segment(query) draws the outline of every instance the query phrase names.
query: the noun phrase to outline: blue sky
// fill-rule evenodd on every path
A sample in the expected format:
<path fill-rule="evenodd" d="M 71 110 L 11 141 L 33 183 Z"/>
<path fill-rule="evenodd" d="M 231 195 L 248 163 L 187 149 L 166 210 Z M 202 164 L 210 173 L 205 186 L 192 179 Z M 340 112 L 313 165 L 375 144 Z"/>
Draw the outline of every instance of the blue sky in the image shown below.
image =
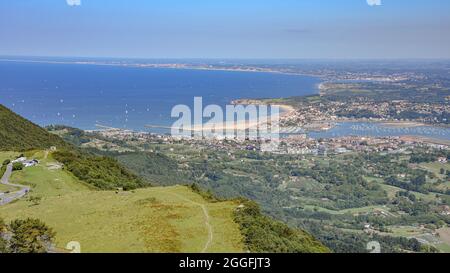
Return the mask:
<path fill-rule="evenodd" d="M 65 0 L 0 0 L 0 55 L 69 56 L 167 58 L 450 58 L 450 0 L 382 0 L 382 6 L 369 6 L 365 0 L 81 0 L 81 6 L 69 6 Z"/>

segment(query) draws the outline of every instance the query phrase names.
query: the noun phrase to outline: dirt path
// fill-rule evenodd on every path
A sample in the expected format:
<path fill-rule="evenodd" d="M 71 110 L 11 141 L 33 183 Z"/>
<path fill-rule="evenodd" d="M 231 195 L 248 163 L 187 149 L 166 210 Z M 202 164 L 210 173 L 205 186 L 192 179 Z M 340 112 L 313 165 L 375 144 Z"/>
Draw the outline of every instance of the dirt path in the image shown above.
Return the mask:
<path fill-rule="evenodd" d="M 209 221 L 210 219 L 210 217 L 207 209 L 205 205 L 199 204 L 197 205 L 200 205 L 203 211 L 205 218 L 205 223 L 208 229 L 208 240 L 204 247 L 202 251 L 202 253 L 205 253 L 211 244 L 213 240 L 213 229 Z M 193 202 L 194 204 L 196 203 L 194 202 Z"/>
<path fill-rule="evenodd" d="M 206 253 L 208 248 L 209 248 L 213 241 L 213 228 L 211 224 L 210 223 L 210 216 L 207 208 L 204 204 L 198 203 L 189 199 L 185 198 L 185 197 L 175 193 L 170 192 L 166 192 L 160 191 L 162 192 L 176 197 L 187 202 L 195 205 L 200 207 L 202 209 L 204 216 L 205 220 L 205 224 L 208 230 L 208 239 L 204 247 L 201 252 Z"/>

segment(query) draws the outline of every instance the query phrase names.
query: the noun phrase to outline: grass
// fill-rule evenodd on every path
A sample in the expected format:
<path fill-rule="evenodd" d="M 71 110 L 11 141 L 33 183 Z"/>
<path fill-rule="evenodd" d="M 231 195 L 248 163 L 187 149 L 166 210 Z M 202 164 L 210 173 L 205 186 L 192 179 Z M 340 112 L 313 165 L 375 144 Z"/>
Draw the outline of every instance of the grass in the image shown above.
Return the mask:
<path fill-rule="evenodd" d="M 45 198 L 55 196 L 71 193 L 75 191 L 90 191 L 90 186 L 81 182 L 71 174 L 61 169 L 56 169 L 52 170 L 52 166 L 57 166 L 55 161 L 51 159 L 50 155 L 46 160 L 44 153 L 40 152 L 36 152 L 29 158 L 35 158 L 40 160 L 40 164 L 36 166 L 26 168 L 22 171 L 18 172 L 14 172 L 10 180 L 10 183 L 27 185 L 31 186 L 31 195 Z"/>
<path fill-rule="evenodd" d="M 390 215 L 389 208 L 381 206 L 366 206 L 368 207 L 364 207 L 349 209 L 343 210 L 340 212 L 345 213 L 349 213 L 353 214 L 358 213 L 366 213 L 378 211 L 383 211 Z"/>
<path fill-rule="evenodd" d="M 0 151 L 0 166 L 6 159 L 10 159 L 11 160 L 16 158 L 19 154 L 20 153 L 14 152 L 6 152 Z"/>
<path fill-rule="evenodd" d="M 388 234 L 392 235 L 390 236 L 403 237 L 412 237 L 420 235 L 424 233 L 424 231 L 417 227 L 411 226 L 388 226 L 389 230 L 393 232 Z"/>
<path fill-rule="evenodd" d="M 445 243 L 441 243 L 443 244 L 438 244 L 434 246 L 441 251 L 443 253 L 450 253 L 450 245 Z"/>
<path fill-rule="evenodd" d="M 443 178 L 444 178 L 444 175 L 441 175 L 440 172 L 441 168 L 447 171 L 448 170 L 450 170 L 450 163 L 443 164 L 438 162 L 434 162 L 432 163 L 423 163 L 419 165 L 420 167 L 429 171 L 437 175 L 438 177 Z"/>
<path fill-rule="evenodd" d="M 304 205 L 303 208 L 307 210 L 312 210 L 320 212 L 328 213 L 333 215 L 337 215 L 342 214 L 344 214 L 339 211 L 333 210 L 332 210 L 325 208 L 317 206 L 309 205 Z"/>
<path fill-rule="evenodd" d="M 441 244 L 437 244 L 436 247 L 442 252 L 446 253 L 450 253 L 450 227 L 445 227 L 447 228 L 442 228 L 438 230 L 440 237 L 440 238 L 443 242 Z"/>
<path fill-rule="evenodd" d="M 397 193 L 403 191 L 402 189 L 394 186 L 384 184 L 380 184 L 381 187 L 387 192 L 388 198 L 392 200 L 393 199 L 395 198 Z"/>
<path fill-rule="evenodd" d="M 60 196 L 55 196 L 44 199 L 40 204 L 35 206 L 24 200 L 19 201 L 4 207 L 0 207 L 0 215 L 7 220 L 30 217 L 42 219 L 57 232 L 57 246 L 63 248 L 70 241 L 79 241 L 83 252 L 201 252 L 208 240 L 209 235 L 203 212 L 200 206 L 185 201 L 185 198 L 206 206 L 211 217 L 210 222 L 213 227 L 213 240 L 206 252 L 241 252 L 243 248 L 238 227 L 232 220 L 232 211 L 238 205 L 232 202 L 214 203 L 206 202 L 186 187 L 176 187 L 140 189 L 134 192 L 128 192 L 120 193 L 100 191 L 77 192 Z"/>
<path fill-rule="evenodd" d="M 444 171 L 450 171 L 450 163 L 443 164 L 438 162 L 434 162 L 432 163 L 423 163 L 419 165 L 420 168 L 431 172 L 435 174 L 438 179 L 445 181 L 446 179 L 446 175 L 441 174 L 439 170 L 444 169 Z M 439 188 L 446 190 L 450 188 L 450 182 L 448 181 L 442 184 L 441 184 Z M 437 179 L 429 179 L 429 183 L 430 181 L 432 183 L 437 181 Z"/>
<path fill-rule="evenodd" d="M 417 197 L 415 198 L 421 199 L 427 202 L 432 202 L 437 200 L 436 196 L 437 195 L 433 193 L 425 194 L 421 193 L 412 191 L 409 192 L 413 194 Z M 388 196 L 392 196 L 391 195 L 395 196 L 396 193 L 401 191 L 405 191 L 406 190 L 397 187 L 384 184 L 380 185 L 388 192 Z"/>
<path fill-rule="evenodd" d="M 288 187 L 291 188 L 297 188 L 301 189 L 305 191 L 319 191 L 324 190 L 324 186 L 315 180 L 311 178 L 305 177 L 296 177 L 296 178 L 288 182 Z"/>
<path fill-rule="evenodd" d="M 51 170 L 46 166 L 53 162 L 51 155 L 46 159 L 43 153 L 33 155 L 41 160 L 40 165 L 28 168 L 13 174 L 12 181 L 16 183 L 33 185 L 31 195 L 43 198 L 37 203 L 30 202 L 25 198 L 4 206 L 0 207 L 0 217 L 7 221 L 29 217 L 41 219 L 56 231 L 56 246 L 63 249 L 69 241 L 80 241 L 82 252 L 106 252 L 110 253 L 121 252 L 201 252 L 205 247 L 209 239 L 209 231 L 202 206 L 206 208 L 209 215 L 209 222 L 212 227 L 213 239 L 205 252 L 242 252 L 244 248 L 239 227 L 233 220 L 233 211 L 238 205 L 235 201 L 210 203 L 185 186 L 149 188 L 141 189 L 131 192 L 97 191 L 82 183 L 62 169 Z"/>
<path fill-rule="evenodd" d="M 0 184 L 0 192 L 14 192 L 14 191 L 18 189 L 14 187 L 8 185 Z"/>
<path fill-rule="evenodd" d="M 417 238 L 428 241 L 432 245 L 437 248 L 441 252 L 446 253 L 450 253 L 450 244 L 446 241 L 449 239 L 448 234 L 448 228 L 440 229 L 441 237 L 436 237 L 431 235 L 432 230 L 422 229 L 416 226 L 390 226 L 388 227 L 391 231 L 391 233 L 384 233 L 382 234 L 396 237 Z"/>
<path fill-rule="evenodd" d="M 370 182 L 376 182 L 385 190 L 387 194 L 389 199 L 393 200 L 396 196 L 397 192 L 404 191 L 406 190 L 393 186 L 385 184 L 384 183 L 381 179 L 377 178 L 367 177 L 366 180 Z M 419 193 L 420 192 L 409 191 L 412 193 L 416 196 L 416 198 L 424 200 L 429 202 L 436 201 L 436 194 L 431 193 L 427 194 Z"/>
<path fill-rule="evenodd" d="M 323 212 L 336 215 L 351 214 L 371 213 L 377 211 L 383 211 L 388 214 L 392 216 L 392 213 L 389 212 L 389 208 L 380 206 L 371 206 L 356 208 L 340 210 L 331 210 L 326 208 L 315 206 L 309 205 L 307 205 L 303 208 L 311 210 L 315 210 L 319 212 Z"/>

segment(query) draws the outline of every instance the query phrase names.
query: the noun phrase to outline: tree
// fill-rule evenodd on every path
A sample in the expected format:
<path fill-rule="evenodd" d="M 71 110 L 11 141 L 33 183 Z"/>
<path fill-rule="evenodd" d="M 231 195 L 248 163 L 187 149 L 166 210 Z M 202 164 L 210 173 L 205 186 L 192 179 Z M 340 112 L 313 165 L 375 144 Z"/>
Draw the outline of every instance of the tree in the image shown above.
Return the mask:
<path fill-rule="evenodd" d="M 22 163 L 18 162 L 14 163 L 13 164 L 13 171 L 18 171 L 23 169 L 24 167 L 24 165 Z"/>
<path fill-rule="evenodd" d="M 1 217 L 0 220 L 0 234 L 4 232 L 6 228 L 6 225 L 3 219 Z"/>
<path fill-rule="evenodd" d="M 50 228 L 45 225 L 41 220 L 29 218 L 25 220 L 13 220 L 9 226 L 11 234 L 13 234 L 10 243 L 10 248 L 12 252 L 17 253 L 44 253 L 48 252 L 52 245 L 53 240 L 55 236 L 55 232 Z"/>
<path fill-rule="evenodd" d="M 6 230 L 6 225 L 3 219 L 1 217 L 0 219 L 0 253 L 4 253 L 8 252 L 7 243 L 6 239 L 4 239 L 4 233 Z"/>
<path fill-rule="evenodd" d="M 32 203 L 33 203 L 34 207 L 35 206 L 39 205 L 41 200 L 42 200 L 42 197 L 38 196 L 31 196 L 26 200 L 28 201 Z"/>
<path fill-rule="evenodd" d="M 411 182 L 418 187 L 423 186 L 426 182 L 426 176 L 423 174 L 422 174 L 418 176 L 414 178 L 413 178 Z"/>

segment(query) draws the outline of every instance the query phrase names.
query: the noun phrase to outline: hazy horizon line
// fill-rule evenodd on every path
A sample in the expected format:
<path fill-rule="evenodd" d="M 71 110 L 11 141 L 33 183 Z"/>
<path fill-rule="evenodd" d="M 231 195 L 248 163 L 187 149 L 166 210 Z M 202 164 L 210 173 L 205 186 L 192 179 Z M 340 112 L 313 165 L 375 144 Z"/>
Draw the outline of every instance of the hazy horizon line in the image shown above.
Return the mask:
<path fill-rule="evenodd" d="M 450 61 L 450 58 L 443 57 L 441 58 L 432 58 L 412 57 L 404 58 L 406 57 L 390 58 L 389 57 L 383 58 L 279 58 L 261 57 L 257 58 L 249 57 L 251 58 L 233 57 L 139 57 L 119 56 L 115 57 L 109 56 L 73 56 L 65 55 L 67 56 L 55 55 L 0 55 L 0 58 L 62 58 L 85 59 L 89 58 L 96 59 L 117 59 L 140 60 L 250 60 L 265 60 L 274 61 L 278 60 L 295 61 L 395 61 L 399 60 L 404 61 Z"/>

